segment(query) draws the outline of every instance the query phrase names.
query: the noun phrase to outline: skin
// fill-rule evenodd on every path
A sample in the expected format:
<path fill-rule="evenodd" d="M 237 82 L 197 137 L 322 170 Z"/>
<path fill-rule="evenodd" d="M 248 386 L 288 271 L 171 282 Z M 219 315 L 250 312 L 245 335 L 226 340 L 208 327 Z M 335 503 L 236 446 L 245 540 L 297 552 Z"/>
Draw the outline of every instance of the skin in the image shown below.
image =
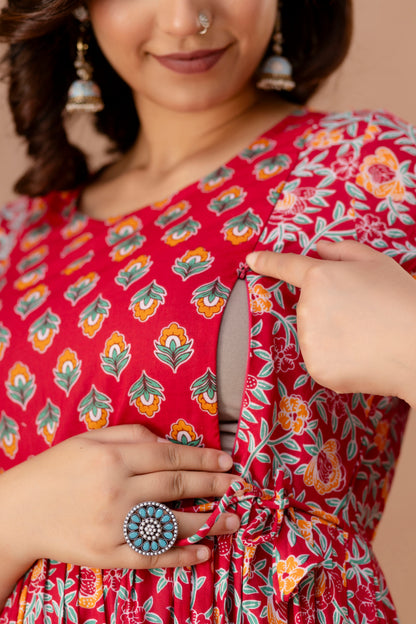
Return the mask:
<path fill-rule="evenodd" d="M 308 371 L 317 382 L 339 393 L 361 392 L 384 396 L 398 396 L 407 401 L 412 407 L 416 407 L 416 393 L 414 379 L 416 367 L 416 338 L 414 328 L 414 311 L 416 307 L 416 282 L 396 261 L 354 240 L 335 243 L 323 240 L 316 246 L 321 260 L 294 254 L 278 254 L 270 252 L 256 252 L 247 256 L 247 262 L 254 271 L 287 282 L 301 289 L 297 310 L 297 330 L 302 354 Z"/>
<path fill-rule="evenodd" d="M 269 42 L 276 16 L 276 0 L 205 0 L 203 8 L 213 25 L 202 40 L 197 19 L 201 6 L 193 0 L 92 0 L 89 5 L 92 25 L 105 54 L 132 89 L 141 123 L 141 133 L 131 151 L 107 169 L 102 177 L 83 192 L 79 209 L 94 218 L 103 219 L 136 210 L 138 196 L 144 205 L 190 183 L 231 157 L 256 136 L 285 117 L 292 108 L 257 92 L 251 80 Z M 9 470 L 0 477 L 1 522 L 4 527 L 0 532 L 0 609 L 20 576 L 39 558 L 43 557 L 96 568 L 132 568 L 190 566 L 210 558 L 209 548 L 198 546 L 176 547 L 158 557 L 139 556 L 125 544 L 122 531 L 124 517 L 132 506 L 153 498 L 156 490 L 161 502 L 198 497 L 221 497 L 236 477 L 226 473 L 232 466 L 231 457 L 219 451 L 162 443 L 144 426 L 115 427 L 74 437 Z M 160 66 L 152 55 L 221 47 L 227 45 L 227 53 L 214 68 L 202 75 L 180 75 Z M 206 522 L 207 514 L 177 513 L 180 537 L 191 536 Z M 240 522 L 238 515 L 226 513 L 220 516 L 210 534 L 217 535 L 236 532 Z M 25 514 L 21 513 L 21 500 L 25 502 Z"/>

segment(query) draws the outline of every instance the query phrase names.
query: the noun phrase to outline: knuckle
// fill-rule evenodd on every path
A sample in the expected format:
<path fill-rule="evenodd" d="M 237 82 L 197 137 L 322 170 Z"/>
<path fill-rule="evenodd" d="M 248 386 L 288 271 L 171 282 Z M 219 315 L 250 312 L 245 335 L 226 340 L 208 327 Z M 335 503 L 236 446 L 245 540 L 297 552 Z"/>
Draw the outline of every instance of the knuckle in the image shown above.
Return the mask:
<path fill-rule="evenodd" d="M 175 471 L 172 476 L 172 490 L 175 496 L 179 499 L 184 497 L 185 493 L 185 473 L 182 471 Z"/>
<path fill-rule="evenodd" d="M 131 435 L 131 437 L 133 442 L 142 442 L 144 438 L 145 439 L 149 437 L 149 431 L 145 426 L 141 424 L 136 423 L 129 426 L 131 427 L 129 434 Z"/>
<path fill-rule="evenodd" d="M 178 446 L 174 444 L 170 444 L 168 445 L 160 445 L 165 447 L 165 451 L 167 454 L 167 459 L 169 464 L 172 469 L 178 469 L 180 465 L 181 461 L 180 460 L 180 456 Z"/>

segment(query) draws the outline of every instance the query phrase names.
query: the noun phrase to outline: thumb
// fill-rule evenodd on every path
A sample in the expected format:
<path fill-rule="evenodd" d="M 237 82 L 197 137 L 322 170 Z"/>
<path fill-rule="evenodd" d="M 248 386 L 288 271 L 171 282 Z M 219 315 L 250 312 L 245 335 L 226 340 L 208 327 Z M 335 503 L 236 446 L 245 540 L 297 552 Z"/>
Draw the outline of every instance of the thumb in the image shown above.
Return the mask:
<path fill-rule="evenodd" d="M 341 261 L 339 260 L 358 261 L 369 261 L 374 259 L 379 256 L 379 252 L 366 245 L 353 240 L 347 240 L 340 242 L 334 242 L 322 240 L 317 243 L 317 251 L 321 258 L 326 260 Z"/>

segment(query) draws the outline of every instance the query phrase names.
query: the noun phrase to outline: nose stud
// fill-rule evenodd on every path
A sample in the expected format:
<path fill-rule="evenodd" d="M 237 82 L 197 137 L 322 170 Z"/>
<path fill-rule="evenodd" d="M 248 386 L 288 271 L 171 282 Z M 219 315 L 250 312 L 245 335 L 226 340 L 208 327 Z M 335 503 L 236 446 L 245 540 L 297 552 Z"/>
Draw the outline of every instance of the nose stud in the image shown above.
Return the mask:
<path fill-rule="evenodd" d="M 209 18 L 204 12 L 200 12 L 198 16 L 198 25 L 200 26 L 200 30 L 199 33 L 201 36 L 205 35 L 208 31 L 211 25 L 210 19 Z"/>

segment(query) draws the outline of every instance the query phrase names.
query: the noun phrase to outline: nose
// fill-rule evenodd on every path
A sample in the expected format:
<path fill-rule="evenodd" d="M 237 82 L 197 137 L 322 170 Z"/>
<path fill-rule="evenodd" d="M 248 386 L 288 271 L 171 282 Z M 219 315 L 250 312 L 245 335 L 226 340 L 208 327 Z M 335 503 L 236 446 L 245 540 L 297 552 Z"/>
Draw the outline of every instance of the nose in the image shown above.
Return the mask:
<path fill-rule="evenodd" d="M 202 9 L 194 0 L 165 0 L 160 3 L 161 7 L 158 20 L 160 29 L 170 35 L 178 37 L 184 37 L 199 34 L 202 28 L 198 17 Z M 204 13 L 207 14 L 207 12 L 204 7 Z"/>

